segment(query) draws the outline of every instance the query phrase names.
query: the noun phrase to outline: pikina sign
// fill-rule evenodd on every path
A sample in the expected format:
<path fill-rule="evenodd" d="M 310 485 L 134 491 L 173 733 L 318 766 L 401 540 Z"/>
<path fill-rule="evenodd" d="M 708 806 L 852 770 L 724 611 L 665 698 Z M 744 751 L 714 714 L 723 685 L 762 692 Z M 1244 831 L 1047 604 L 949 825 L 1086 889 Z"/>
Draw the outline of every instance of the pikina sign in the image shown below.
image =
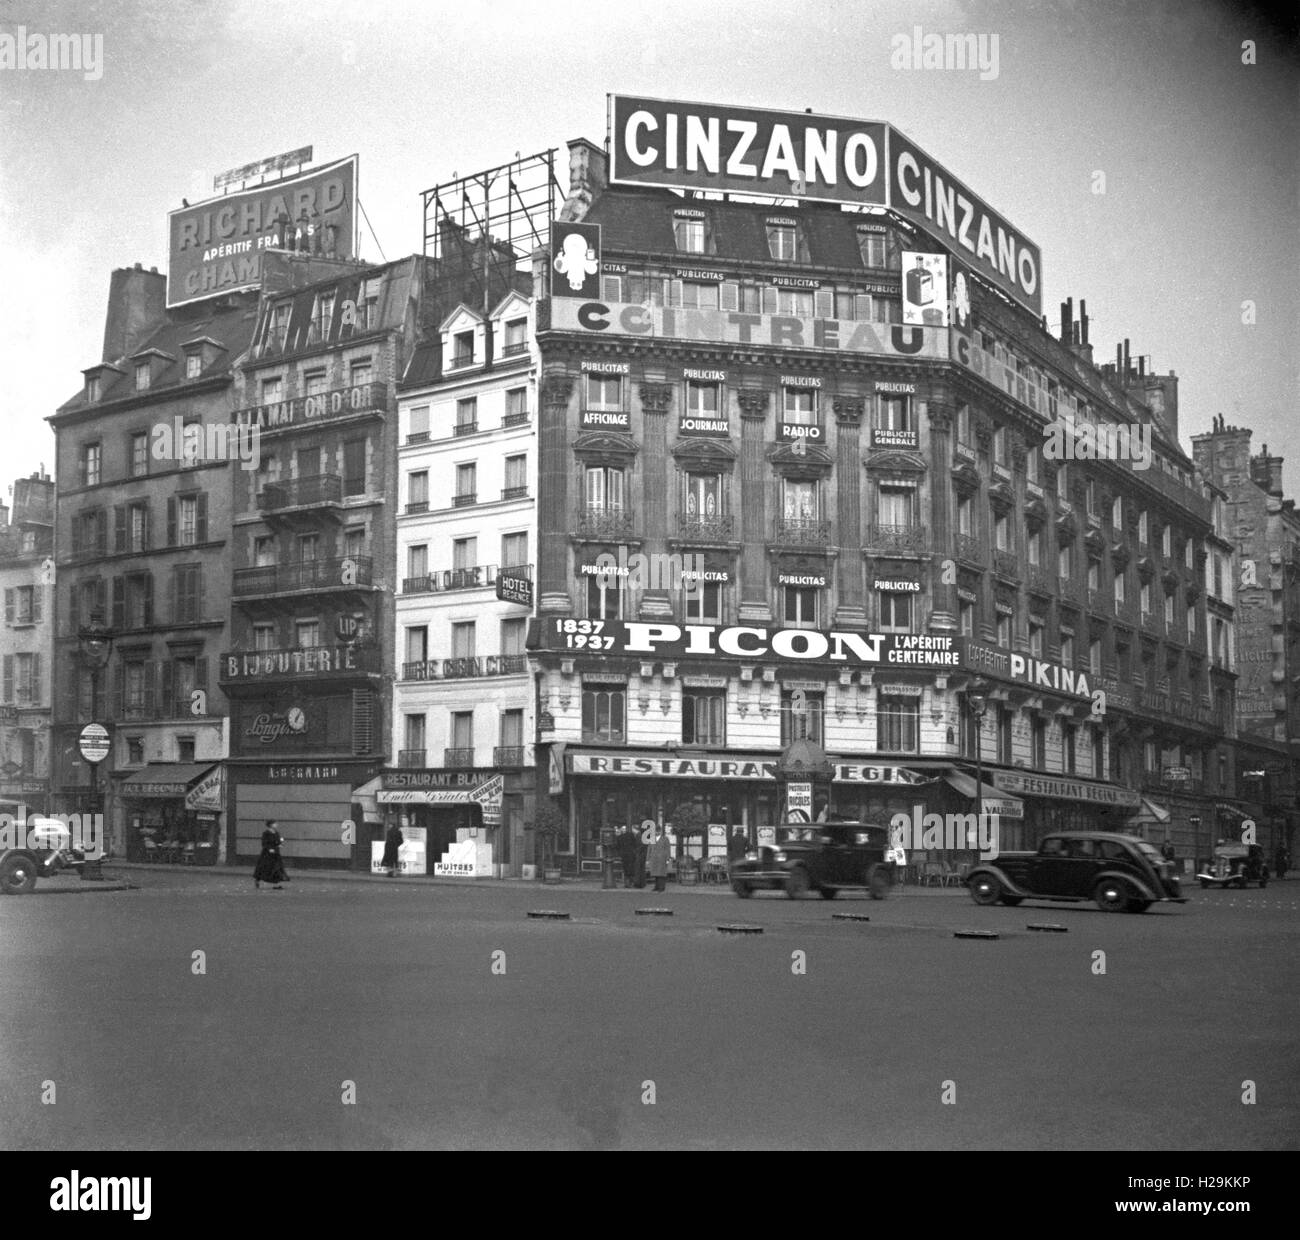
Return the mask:
<path fill-rule="evenodd" d="M 1037 315 L 1041 314 L 1041 252 L 1037 246 L 895 128 L 881 122 L 615 95 L 612 99 L 610 141 L 612 182 L 885 206 L 898 212 L 965 261 L 974 270 Z"/>

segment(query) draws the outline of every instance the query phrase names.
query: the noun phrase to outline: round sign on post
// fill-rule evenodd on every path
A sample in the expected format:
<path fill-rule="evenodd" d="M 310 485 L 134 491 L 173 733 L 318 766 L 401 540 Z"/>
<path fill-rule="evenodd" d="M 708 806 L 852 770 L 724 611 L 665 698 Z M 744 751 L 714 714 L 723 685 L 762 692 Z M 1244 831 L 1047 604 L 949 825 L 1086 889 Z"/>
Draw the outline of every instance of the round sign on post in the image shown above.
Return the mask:
<path fill-rule="evenodd" d="M 81 755 L 87 762 L 98 764 L 108 756 L 110 748 L 109 733 L 102 724 L 92 723 L 85 726 L 80 733 L 79 744 Z"/>

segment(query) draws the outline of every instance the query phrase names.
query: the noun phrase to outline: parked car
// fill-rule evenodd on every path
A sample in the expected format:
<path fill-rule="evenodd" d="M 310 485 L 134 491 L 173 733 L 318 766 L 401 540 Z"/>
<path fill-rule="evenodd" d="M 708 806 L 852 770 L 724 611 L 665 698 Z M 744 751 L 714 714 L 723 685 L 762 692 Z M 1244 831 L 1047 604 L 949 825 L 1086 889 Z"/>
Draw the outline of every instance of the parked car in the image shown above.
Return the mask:
<path fill-rule="evenodd" d="M 0 894 L 25 894 L 32 891 L 40 877 L 51 877 L 61 869 L 78 869 L 86 862 L 84 853 L 71 847 L 71 833 L 66 824 L 57 819 L 40 817 L 27 820 L 25 838 L 20 846 L 8 846 L 0 850 Z"/>
<path fill-rule="evenodd" d="M 895 864 L 884 857 L 889 847 L 889 829 L 871 824 L 841 823 L 781 824 L 776 827 L 776 845 L 765 845 L 746 853 L 744 859 L 734 862 L 731 868 L 732 889 L 742 898 L 749 898 L 756 889 L 783 890 L 789 898 L 798 898 L 815 889 L 824 899 L 832 899 L 842 890 L 867 890 L 873 899 L 884 899 L 895 882 Z"/>
<path fill-rule="evenodd" d="M 1093 901 L 1105 912 L 1145 912 L 1154 902 L 1185 902 L 1172 863 L 1163 859 L 1154 845 L 1133 836 L 1111 833 L 1078 831 L 1051 834 L 1043 839 L 1037 852 L 1003 852 L 995 859 L 978 863 L 966 878 L 974 902 L 983 905 L 1004 904 L 1014 906 L 1026 899 L 1058 901 Z"/>
<path fill-rule="evenodd" d="M 1269 867 L 1265 862 L 1263 849 L 1260 845 L 1229 844 L 1216 847 L 1212 860 L 1197 876 L 1203 889 L 1221 885 L 1226 887 L 1235 885 L 1244 889 L 1250 882 L 1257 882 L 1261 888 L 1266 888 L 1270 874 Z"/>

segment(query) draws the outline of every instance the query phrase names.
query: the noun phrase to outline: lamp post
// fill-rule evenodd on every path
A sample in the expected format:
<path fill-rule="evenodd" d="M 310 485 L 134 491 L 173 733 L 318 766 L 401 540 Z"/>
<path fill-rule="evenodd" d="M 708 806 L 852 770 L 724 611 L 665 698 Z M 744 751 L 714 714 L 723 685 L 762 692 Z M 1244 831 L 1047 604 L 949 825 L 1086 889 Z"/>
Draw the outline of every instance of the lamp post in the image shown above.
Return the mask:
<path fill-rule="evenodd" d="M 974 723 L 974 741 L 976 768 L 976 802 L 977 832 L 982 822 L 983 813 L 982 794 L 983 787 L 982 776 L 982 721 L 987 709 L 988 684 L 983 677 L 977 676 L 970 681 L 965 690 L 966 703 Z"/>
<path fill-rule="evenodd" d="M 91 612 L 89 623 L 78 630 L 79 649 L 83 665 L 90 668 L 92 681 L 91 722 L 98 723 L 100 710 L 99 695 L 99 679 L 110 658 L 114 634 L 105 624 L 102 610 L 97 608 Z M 98 785 L 98 763 L 86 759 L 90 770 L 90 815 L 101 812 Z"/>

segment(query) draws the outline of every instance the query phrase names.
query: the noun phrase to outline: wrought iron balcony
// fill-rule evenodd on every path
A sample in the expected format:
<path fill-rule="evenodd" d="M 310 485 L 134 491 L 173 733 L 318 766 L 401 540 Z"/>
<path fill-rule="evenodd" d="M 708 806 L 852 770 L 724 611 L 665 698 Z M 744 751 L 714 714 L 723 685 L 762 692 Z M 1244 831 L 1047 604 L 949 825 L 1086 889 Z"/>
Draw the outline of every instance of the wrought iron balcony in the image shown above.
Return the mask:
<path fill-rule="evenodd" d="M 508 357 L 519 356 L 527 353 L 529 347 L 527 342 L 519 342 L 506 344 L 503 349 L 501 354 L 503 358 Z"/>
<path fill-rule="evenodd" d="M 333 507 L 341 504 L 343 497 L 343 480 L 339 475 L 325 474 L 315 476 L 294 478 L 266 484 L 256 497 L 256 506 L 260 511 L 269 513 L 292 508 Z"/>
<path fill-rule="evenodd" d="M 588 506 L 579 509 L 576 514 L 576 533 L 580 538 L 603 539 L 616 539 L 631 538 L 635 536 L 635 521 L 632 513 L 622 508 L 611 508 Z"/>
<path fill-rule="evenodd" d="M 1083 594 L 1082 588 L 1071 577 L 1058 577 L 1058 592 L 1062 600 L 1078 605 L 1082 602 Z"/>
<path fill-rule="evenodd" d="M 955 537 L 955 547 L 957 558 L 976 564 L 982 565 L 987 563 L 987 551 L 979 538 L 970 534 L 958 533 Z"/>
<path fill-rule="evenodd" d="M 776 541 L 795 545 L 824 547 L 829 543 L 831 522 L 806 518 L 779 518 L 776 524 L 775 535 Z"/>
<path fill-rule="evenodd" d="M 509 413 L 503 415 L 502 426 L 506 428 L 524 425 L 528 424 L 530 420 L 530 414 L 527 410 L 519 412 Z"/>
<path fill-rule="evenodd" d="M 499 769 L 520 769 L 525 765 L 526 753 L 526 746 L 513 746 L 507 747 L 499 746 L 494 748 L 493 755 L 493 765 Z"/>
<path fill-rule="evenodd" d="M 1054 577 L 1040 565 L 1030 565 L 1027 570 L 1027 587 L 1031 592 L 1042 595 L 1051 595 L 1054 590 Z"/>
<path fill-rule="evenodd" d="M 458 437 L 476 433 L 478 429 L 478 424 L 476 420 L 467 420 L 465 421 L 456 423 L 453 428 L 453 436 Z"/>
<path fill-rule="evenodd" d="M 369 555 L 304 561 L 288 564 L 260 566 L 238 569 L 233 574 L 233 594 L 237 597 L 369 588 L 372 584 L 372 559 Z"/>
<path fill-rule="evenodd" d="M 455 568 L 403 579 L 402 594 L 445 592 L 493 587 L 499 571 L 497 565 L 480 565 L 469 567 Z"/>
<path fill-rule="evenodd" d="M 994 570 L 1000 576 L 1020 581 L 1022 573 L 1021 563 L 1014 552 L 1003 550 L 994 550 Z"/>
<path fill-rule="evenodd" d="M 476 678 L 518 674 L 527 672 L 527 655 L 470 656 L 441 659 L 429 659 L 402 663 L 402 679 L 421 681 Z"/>
<path fill-rule="evenodd" d="M 406 749 L 399 751 L 398 766 L 408 768 L 421 768 L 425 767 L 426 749 Z"/>
<path fill-rule="evenodd" d="M 457 494 L 453 496 L 453 507 L 458 508 L 472 506 L 478 502 L 476 492 L 466 492 Z"/>
<path fill-rule="evenodd" d="M 877 524 L 868 526 L 864 545 L 869 549 L 875 551 L 914 553 L 924 553 L 929 547 L 929 533 L 926 527 L 918 525 Z"/>
<path fill-rule="evenodd" d="M 678 517 L 678 534 L 682 540 L 705 543 L 729 543 L 734 537 L 734 517 L 730 515 L 701 516 L 697 514 L 680 513 Z"/>
<path fill-rule="evenodd" d="M 465 748 L 444 748 L 444 768 L 460 768 L 473 767 L 475 750 L 472 746 Z"/>
<path fill-rule="evenodd" d="M 512 500 L 524 498 L 528 498 L 529 492 L 527 485 L 502 488 L 501 496 L 502 500 Z"/>

